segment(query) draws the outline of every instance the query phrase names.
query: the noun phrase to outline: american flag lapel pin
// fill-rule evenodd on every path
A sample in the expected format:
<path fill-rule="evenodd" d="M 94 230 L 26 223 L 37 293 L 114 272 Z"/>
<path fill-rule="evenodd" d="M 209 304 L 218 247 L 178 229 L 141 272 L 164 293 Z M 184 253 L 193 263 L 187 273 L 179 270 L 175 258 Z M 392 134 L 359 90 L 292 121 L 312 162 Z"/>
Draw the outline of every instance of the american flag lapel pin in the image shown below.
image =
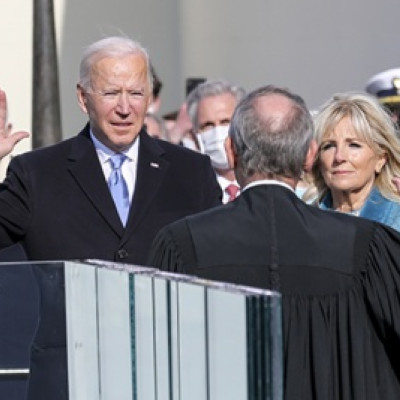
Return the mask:
<path fill-rule="evenodd" d="M 150 166 L 154 168 L 159 168 L 159 164 L 154 162 L 152 162 L 151 161 Z"/>

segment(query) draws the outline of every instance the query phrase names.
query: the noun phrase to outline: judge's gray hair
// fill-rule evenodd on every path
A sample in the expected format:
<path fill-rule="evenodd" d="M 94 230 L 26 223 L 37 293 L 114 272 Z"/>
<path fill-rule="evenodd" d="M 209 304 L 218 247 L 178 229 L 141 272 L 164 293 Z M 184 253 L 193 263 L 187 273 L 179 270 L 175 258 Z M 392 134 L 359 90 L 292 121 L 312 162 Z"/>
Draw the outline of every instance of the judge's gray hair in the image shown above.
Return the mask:
<path fill-rule="evenodd" d="M 289 90 L 270 85 L 255 90 L 242 99 L 237 106 L 231 122 L 229 133 L 238 157 L 237 166 L 244 177 L 248 178 L 255 174 L 259 174 L 267 178 L 271 178 L 279 176 L 299 179 L 302 174 L 307 154 L 313 135 L 313 123 L 311 115 L 303 99 L 299 96 L 290 92 Z M 269 96 L 276 94 L 283 96 L 290 100 L 293 105 L 284 117 L 279 119 L 267 110 L 260 111 L 257 106 L 257 100 L 262 97 Z"/>

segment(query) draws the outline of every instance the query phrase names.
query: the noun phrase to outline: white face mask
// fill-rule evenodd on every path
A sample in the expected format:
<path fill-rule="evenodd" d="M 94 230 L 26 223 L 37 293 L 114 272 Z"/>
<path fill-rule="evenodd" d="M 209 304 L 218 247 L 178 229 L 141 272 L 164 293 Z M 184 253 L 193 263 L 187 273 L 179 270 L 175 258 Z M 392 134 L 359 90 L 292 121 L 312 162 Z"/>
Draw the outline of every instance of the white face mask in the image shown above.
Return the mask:
<path fill-rule="evenodd" d="M 212 166 L 216 169 L 226 170 L 229 169 L 229 165 L 224 145 L 226 139 L 228 135 L 229 125 L 223 126 L 217 126 L 200 133 L 198 136 L 200 148 L 202 153 L 209 155 L 211 160 Z"/>

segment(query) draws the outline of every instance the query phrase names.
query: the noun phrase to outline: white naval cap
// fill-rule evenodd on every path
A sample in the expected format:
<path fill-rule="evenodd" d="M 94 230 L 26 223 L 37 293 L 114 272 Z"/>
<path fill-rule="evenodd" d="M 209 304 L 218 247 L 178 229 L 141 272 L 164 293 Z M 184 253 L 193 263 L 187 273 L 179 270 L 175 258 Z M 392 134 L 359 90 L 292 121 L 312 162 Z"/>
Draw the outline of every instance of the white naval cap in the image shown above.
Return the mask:
<path fill-rule="evenodd" d="M 371 77 L 366 86 L 366 91 L 371 94 L 377 97 L 381 103 L 400 103 L 400 68 L 392 68 L 379 73 Z"/>

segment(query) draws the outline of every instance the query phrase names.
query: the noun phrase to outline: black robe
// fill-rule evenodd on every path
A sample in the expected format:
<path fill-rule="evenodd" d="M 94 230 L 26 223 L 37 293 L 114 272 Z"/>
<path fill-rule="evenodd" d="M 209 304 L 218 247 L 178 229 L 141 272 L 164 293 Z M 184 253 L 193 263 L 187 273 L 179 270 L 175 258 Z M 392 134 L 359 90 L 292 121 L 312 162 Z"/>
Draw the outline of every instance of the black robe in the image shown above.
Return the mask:
<path fill-rule="evenodd" d="M 330 211 L 324 211 L 305 204 L 286 188 L 275 185 L 261 185 L 246 190 L 233 202 L 171 224 L 160 232 L 154 241 L 148 264 L 165 270 L 194 275 L 204 278 L 278 290 L 282 293 L 284 348 L 285 400 L 400 400 L 400 235 L 390 228 L 371 221 Z"/>

